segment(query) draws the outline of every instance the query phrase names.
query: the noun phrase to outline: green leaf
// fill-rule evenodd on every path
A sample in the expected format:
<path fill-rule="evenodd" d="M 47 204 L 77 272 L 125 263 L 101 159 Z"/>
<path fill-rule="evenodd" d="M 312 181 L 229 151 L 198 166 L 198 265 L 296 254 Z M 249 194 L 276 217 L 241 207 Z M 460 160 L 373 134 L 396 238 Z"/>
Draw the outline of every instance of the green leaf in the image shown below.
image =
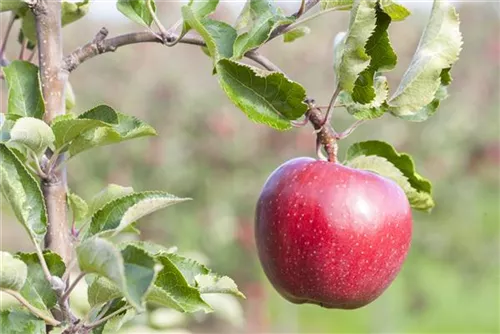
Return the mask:
<path fill-rule="evenodd" d="M 77 119 L 93 119 L 112 124 L 111 126 L 102 126 L 84 132 L 72 140 L 69 150 L 71 157 L 86 150 L 99 146 L 103 146 L 145 136 L 151 136 L 156 135 L 156 131 L 150 126 L 134 117 L 115 112 L 117 119 L 116 124 L 111 123 L 111 121 L 102 119 L 100 110 L 105 108 L 109 110 L 112 108 L 105 106 L 98 106 L 90 111 L 80 115 Z M 106 111 L 105 116 L 107 117 L 109 113 Z"/>
<path fill-rule="evenodd" d="M 0 289 L 7 289 L 15 291 L 20 291 L 26 281 L 28 268 L 24 262 L 20 260 L 15 258 L 9 253 L 0 251 Z"/>
<path fill-rule="evenodd" d="M 334 73 L 336 74 L 337 80 L 338 82 L 338 76 L 340 72 L 340 67 L 345 46 L 345 42 L 347 34 L 347 32 L 338 32 L 334 39 L 333 46 L 333 63 Z"/>
<path fill-rule="evenodd" d="M 370 103 L 364 104 L 359 103 L 354 101 L 351 94 L 344 91 L 341 92 L 338 97 L 338 102 L 346 108 L 349 113 L 358 119 L 374 119 L 382 116 L 387 110 L 385 104 L 388 94 L 388 89 L 387 78 L 384 76 L 377 76 L 374 81 L 375 97 Z"/>
<path fill-rule="evenodd" d="M 151 26 L 153 21 L 153 17 L 147 6 L 147 1 L 151 1 L 152 8 L 156 13 L 156 6 L 154 0 L 118 0 L 116 5 L 118 10 L 124 15 L 131 20 L 139 24 L 147 27 Z"/>
<path fill-rule="evenodd" d="M 134 245 L 134 246 L 142 249 L 152 256 L 155 256 L 160 254 L 161 253 L 174 253 L 177 251 L 177 247 L 167 247 L 154 243 L 146 241 L 134 241 L 130 242 L 127 242 L 127 245 Z"/>
<path fill-rule="evenodd" d="M 2 192 L 5 198 L 12 208 L 17 218 L 25 228 L 34 242 L 40 245 L 43 241 L 45 236 L 47 225 L 47 215 L 43 196 L 38 183 L 26 169 L 22 163 L 10 149 L 0 142 L 0 183 Z"/>
<path fill-rule="evenodd" d="M 171 253 L 173 254 L 165 254 L 169 259 L 177 268 L 182 274 L 186 280 L 188 284 L 192 286 L 197 287 L 196 277 L 199 275 L 206 275 L 210 273 L 210 270 L 204 265 L 192 259 L 181 256 L 177 254 Z"/>
<path fill-rule="evenodd" d="M 352 94 L 353 100 L 356 102 L 364 104 L 369 103 L 375 99 L 376 94 L 374 86 L 374 77 L 376 73 L 388 71 L 393 69 L 397 62 L 397 56 L 390 43 L 387 30 L 392 19 L 384 12 L 377 8 L 376 13 L 376 27 L 366 44 L 365 49 L 366 53 L 370 58 L 370 64 L 364 71 L 360 73 L 356 81 Z"/>
<path fill-rule="evenodd" d="M 36 40 L 30 40 L 26 38 L 21 27 L 19 31 L 17 40 L 19 44 L 21 44 L 26 43 L 26 47 L 28 50 L 32 50 L 35 48 L 36 44 Z M 19 10 L 15 11 L 17 16 L 22 19 L 26 16 L 26 14 L 29 10 L 28 6 L 24 7 L 26 8 L 22 8 Z M 33 14 L 32 16 L 27 16 L 33 20 L 34 20 Z M 34 21 L 32 21 L 29 23 L 34 24 Z M 34 29 L 35 27 L 34 26 L 30 29 Z M 21 19 L 21 24 L 23 23 Z M 34 38 L 33 35 L 32 38 Z"/>
<path fill-rule="evenodd" d="M 87 273 L 94 273 L 106 278 L 116 285 L 132 306 L 139 310 L 144 310 L 143 304 L 145 296 L 155 279 L 155 260 L 147 253 L 143 250 L 130 244 L 120 252 L 112 243 L 104 239 L 95 237 L 87 240 L 81 243 L 77 248 L 77 256 L 81 270 Z M 96 298 L 92 298 L 94 302 Z"/>
<path fill-rule="evenodd" d="M 219 276 L 214 274 L 208 273 L 210 274 L 201 274 L 196 276 L 195 279 L 200 293 L 205 294 L 215 294 L 213 293 L 222 294 L 229 294 L 241 298 L 246 298 L 238 289 L 236 283 L 232 279 L 227 276 Z"/>
<path fill-rule="evenodd" d="M 52 147 L 55 139 L 52 129 L 43 121 L 39 119 L 31 117 L 22 117 L 17 120 L 11 130 L 9 143 L 13 143 L 27 147 L 39 157 L 43 154 L 48 147 Z"/>
<path fill-rule="evenodd" d="M 184 17 L 184 7 L 189 7 L 189 12 L 199 20 L 203 19 L 208 15 L 214 12 L 220 0 L 190 0 L 187 6 L 183 6 L 182 12 Z M 194 28 L 191 21 L 184 19 L 183 28 L 183 34 L 188 32 L 192 28 Z"/>
<path fill-rule="evenodd" d="M 125 306 L 126 306 L 126 301 L 117 298 L 111 301 L 110 300 L 110 305 L 106 305 L 102 306 L 102 307 L 97 314 L 101 314 L 102 312 L 102 318 L 106 317 L 118 311 Z M 104 332 L 104 328 L 107 322 L 107 321 L 94 328 L 91 333 L 94 334 L 103 334 Z M 125 311 L 121 312 L 120 313 L 120 314 L 125 313 Z"/>
<path fill-rule="evenodd" d="M 5 79 L 9 87 L 8 91 L 7 112 L 8 115 L 15 115 L 21 117 L 33 117 L 41 119 L 45 111 L 38 71 L 38 67 L 28 62 L 16 60 L 11 62 L 8 66 L 2 68 L 5 76 Z"/>
<path fill-rule="evenodd" d="M 104 239 L 96 238 L 91 238 L 78 245 L 76 249 L 79 265 L 81 270 L 87 273 L 94 273 L 108 279 L 116 285 L 121 291 L 125 290 L 125 283 L 124 262 L 120 252 L 112 243 Z"/>
<path fill-rule="evenodd" d="M 231 57 L 233 52 L 233 45 L 236 38 L 236 30 L 226 23 L 206 18 L 199 18 L 191 7 L 187 6 L 182 6 L 182 14 L 185 24 L 188 24 L 190 28 L 195 29 L 205 41 L 210 56 L 216 61 L 222 57 Z"/>
<path fill-rule="evenodd" d="M 132 319 L 137 313 L 133 310 L 129 309 L 118 313 L 105 322 L 93 329 L 92 334 L 113 333 L 118 333 L 123 324 Z M 127 304 L 124 300 L 116 299 L 111 302 L 111 304 L 108 309 L 102 317 L 106 317 L 117 312 Z"/>
<path fill-rule="evenodd" d="M 268 0 L 250 0 L 249 7 L 248 9 L 251 13 L 251 17 L 254 19 L 248 32 L 244 32 L 236 38 L 233 49 L 233 57 L 236 59 L 240 59 L 244 56 L 246 52 L 262 45 L 268 40 L 273 30 L 277 27 L 284 24 L 289 24 L 294 21 L 294 17 L 287 17 Z"/>
<path fill-rule="evenodd" d="M 9 140 L 10 138 L 10 132 L 12 128 L 15 123 L 15 121 L 9 119 L 2 113 L 0 113 L 0 142 L 5 142 Z"/>
<path fill-rule="evenodd" d="M 287 32 L 283 35 L 284 37 L 284 41 L 285 43 L 290 42 L 292 42 L 299 38 L 300 38 L 310 33 L 310 29 L 308 27 L 302 26 L 293 29 Z"/>
<path fill-rule="evenodd" d="M 452 68 L 447 68 L 442 71 L 440 76 L 441 82 L 442 85 L 447 86 L 452 82 L 452 78 L 450 73 L 451 69 Z"/>
<path fill-rule="evenodd" d="M 230 59 L 222 59 L 217 63 L 216 67 L 219 78 L 219 83 L 232 102 L 248 115 L 250 119 L 256 122 L 266 124 L 276 129 L 281 130 L 290 129 L 290 121 L 301 117 L 307 110 L 307 105 L 303 102 L 306 96 L 304 88 L 300 85 L 290 80 L 282 73 L 264 71 L 254 67 L 229 60 Z"/>
<path fill-rule="evenodd" d="M 412 207 L 418 210 L 429 211 L 435 205 L 432 196 L 432 188 L 431 183 L 416 172 L 413 160 L 410 156 L 404 153 L 399 153 L 390 145 L 384 142 L 378 141 L 368 141 L 354 144 L 348 149 L 346 159 L 346 165 L 353 168 L 369 170 L 391 179 L 398 183 L 404 190 Z"/>
<path fill-rule="evenodd" d="M 113 124 L 108 123 L 95 119 L 74 118 L 68 117 L 60 117 L 55 119 L 52 123 L 51 127 L 53 132 L 55 136 L 55 145 L 56 149 L 61 149 L 66 146 L 71 147 L 69 144 L 78 137 L 83 136 L 88 132 L 94 130 L 98 128 L 111 128 Z"/>
<path fill-rule="evenodd" d="M 369 65 L 361 72 L 357 74 L 357 78 L 351 91 L 344 89 L 339 96 L 340 103 L 346 107 L 349 113 L 353 114 L 357 119 L 371 119 L 379 117 L 387 110 L 385 104 L 388 94 L 388 86 L 386 78 L 380 74 L 393 69 L 397 62 L 397 57 L 390 43 L 387 30 L 391 21 L 391 17 L 387 14 L 378 6 L 375 7 L 376 17 L 376 24 L 372 34 L 368 39 L 364 48 L 365 52 L 369 59 Z M 345 43 L 345 37 L 338 37 L 335 52 L 335 67 L 340 75 L 339 81 L 342 88 L 342 67 L 348 53 L 348 47 Z M 338 58 L 341 58 L 341 63 L 338 62 Z M 344 54 L 341 56 L 337 55 L 340 53 Z"/>
<path fill-rule="evenodd" d="M 150 302 L 175 309 L 181 312 L 196 312 L 202 310 L 206 312 L 212 311 L 211 307 L 202 299 L 198 290 L 194 287 L 189 285 L 182 273 L 170 259 L 168 254 L 159 254 L 156 258 L 163 267 L 158 274 L 154 285 L 147 295 L 147 301 Z"/>
<path fill-rule="evenodd" d="M 73 215 L 75 221 L 80 221 L 84 219 L 87 215 L 88 211 L 88 206 L 86 202 L 81 197 L 74 193 L 70 191 L 68 191 L 67 198 L 68 205 L 72 211 Z"/>
<path fill-rule="evenodd" d="M 27 279 L 23 287 L 20 292 L 23 297 L 33 306 L 43 311 L 48 315 L 52 314 L 48 311 L 55 306 L 57 302 L 57 296 L 50 284 L 46 279 L 38 257 L 36 253 L 18 253 L 17 257 L 27 265 L 28 271 Z M 62 277 L 66 268 L 62 258 L 57 254 L 46 250 L 43 255 L 49 269 L 49 270 L 53 276 Z"/>
<path fill-rule="evenodd" d="M 397 21 L 401 21 L 408 17 L 411 13 L 408 9 L 401 5 L 396 3 L 391 0 L 379 0 L 379 4 L 382 10 L 391 17 L 392 20 Z"/>
<path fill-rule="evenodd" d="M 165 254 L 183 275 L 189 285 L 197 287 L 200 293 L 222 293 L 231 294 L 235 296 L 244 298 L 244 295 L 238 290 L 236 285 L 232 279 L 226 276 L 220 276 L 217 274 L 211 272 L 207 267 L 192 259 L 186 258 L 176 254 Z"/>
<path fill-rule="evenodd" d="M 399 118 L 422 121 L 435 111 L 436 103 L 440 99 L 435 95 L 440 93 L 440 87 L 447 82 L 449 68 L 457 61 L 461 50 L 462 38 L 459 29 L 459 21 L 457 13 L 452 5 L 443 1 L 435 1 L 430 18 L 420 41 L 416 52 L 394 95 L 388 101 L 391 113 Z M 446 73 L 442 81 L 443 71 Z"/>
<path fill-rule="evenodd" d="M 27 5 L 26 4 L 23 0 L 0 0 L 0 12 L 15 10 L 22 8 L 22 7 Z"/>
<path fill-rule="evenodd" d="M 88 232 L 88 236 L 99 234 L 107 236 L 114 236 L 134 222 L 143 217 L 153 212 L 171 205 L 188 200 L 188 198 L 179 198 L 165 192 L 150 191 L 150 192 L 133 193 L 124 197 L 121 197 L 113 201 L 108 203 L 93 215 Z"/>
<path fill-rule="evenodd" d="M 199 310 L 210 311 L 212 310 L 201 297 L 201 294 L 222 293 L 244 298 L 244 295 L 238 291 L 237 287 L 233 280 L 225 276 L 220 276 L 212 272 L 203 265 L 193 260 L 171 253 L 161 253 L 157 256 L 164 268 L 159 273 L 154 287 L 149 294 L 147 300 L 154 303 L 173 308 L 182 312 L 194 312 Z M 174 287 L 179 287 L 176 291 Z"/>
<path fill-rule="evenodd" d="M 403 6 L 394 2 L 391 0 L 379 0 L 378 2 L 383 11 L 389 15 L 393 21 L 401 21 L 411 14 L 410 11 Z M 352 9 L 353 4 L 354 0 L 321 0 L 320 2 L 322 10 L 348 10 Z"/>
<path fill-rule="evenodd" d="M 116 288 L 123 293 L 125 286 L 125 266 L 119 249 L 115 247 L 112 243 L 104 239 L 96 238 L 92 238 L 84 241 L 76 247 L 76 252 L 80 269 L 87 273 L 94 273 L 102 277 L 97 277 L 94 283 L 99 279 L 105 278 L 115 284 Z M 92 299 L 89 290 L 89 303 L 96 306 L 96 302 L 105 302 L 107 299 L 100 300 L 96 300 L 97 293 L 94 295 L 96 289 L 94 286 Z M 107 291 L 109 289 L 103 289 L 103 291 Z"/>
<path fill-rule="evenodd" d="M 106 105 L 100 105 L 93 108 L 79 115 L 77 119 L 89 119 L 98 120 L 106 123 L 113 124 L 119 124 L 119 114 L 112 108 Z"/>
<path fill-rule="evenodd" d="M 148 253 L 141 249 L 132 245 L 129 245 L 121 251 L 125 266 L 126 287 L 129 292 L 129 298 L 133 300 L 141 301 L 144 299 L 145 295 L 155 280 L 155 260 Z"/>
<path fill-rule="evenodd" d="M 65 104 L 66 112 L 68 112 L 72 110 L 76 105 L 76 98 L 71 84 L 70 84 L 68 80 L 66 84 L 65 95 Z"/>
<path fill-rule="evenodd" d="M 190 0 L 188 5 L 192 10 L 195 15 L 201 18 L 202 18 L 214 12 L 219 2 L 219 0 Z"/>
<path fill-rule="evenodd" d="M 158 261 L 162 265 L 162 269 L 158 273 L 155 283 L 151 288 L 147 294 L 146 301 L 164 306 L 169 307 L 181 312 L 195 312 L 201 310 L 207 312 L 211 311 L 211 307 L 204 302 L 200 294 L 218 293 L 231 294 L 240 297 L 244 297 L 230 278 L 212 273 L 203 265 L 193 260 L 172 253 L 167 249 L 160 246 L 142 242 L 135 242 L 124 246 L 127 247 L 132 246 L 143 250 Z M 101 304 L 110 300 L 121 297 L 122 294 L 115 284 L 105 278 L 99 277 L 90 284 L 88 292 L 89 296 L 89 302 L 92 306 Z"/>
<path fill-rule="evenodd" d="M 248 31 L 249 28 L 256 19 L 257 18 L 256 13 L 251 10 L 251 6 L 252 0 L 246 0 L 245 6 L 243 8 L 238 16 L 238 17 L 235 24 L 235 29 L 239 32 L 244 31 Z"/>
<path fill-rule="evenodd" d="M 107 204 L 115 199 L 129 195 L 133 193 L 133 187 L 124 187 L 119 185 L 113 184 L 109 184 L 91 199 L 89 206 L 89 213 L 92 215 Z"/>
<path fill-rule="evenodd" d="M 430 117 L 434 115 L 438 108 L 442 100 L 446 99 L 448 96 L 447 88 L 447 84 L 442 83 L 439 87 L 435 94 L 434 98 L 432 102 L 420 109 L 413 114 L 402 117 L 404 120 L 416 122 L 421 122 L 426 120 Z M 443 70 L 441 77 L 443 79 L 443 73 L 447 70 Z"/>
<path fill-rule="evenodd" d="M 133 309 L 128 309 L 124 312 L 121 312 L 118 314 L 109 319 L 106 323 L 103 330 L 103 333 L 116 333 L 123 332 L 119 330 L 123 327 L 124 323 L 125 324 L 130 321 L 131 321 L 137 316 L 137 312 Z"/>
<path fill-rule="evenodd" d="M 359 75 L 363 71 L 370 65 L 370 57 L 365 48 L 372 34 L 376 27 L 376 6 L 377 2 L 374 0 L 361 0 L 355 3 L 351 11 L 351 15 L 349 29 L 345 38 L 344 47 L 337 74 L 339 85 L 342 90 L 352 93 Z"/>
<path fill-rule="evenodd" d="M 349 10 L 351 9 L 353 4 L 353 0 L 320 0 L 321 11 L 322 10 L 334 10 L 332 9 L 339 10 Z"/>
<path fill-rule="evenodd" d="M 0 313 L 0 326 L 3 334 L 46 334 L 46 325 L 44 321 L 39 319 L 27 311 L 20 309 L 13 309 L 9 310 L 2 310 Z"/>
<path fill-rule="evenodd" d="M 233 56 L 233 48 L 234 42 L 237 36 L 236 30 L 231 26 L 223 22 L 206 18 L 201 21 L 210 36 L 213 40 L 215 44 L 215 49 L 208 49 L 214 59 L 223 58 L 229 58 Z M 216 53 L 217 57 L 214 55 Z"/>
<path fill-rule="evenodd" d="M 123 295 L 119 288 L 111 281 L 104 277 L 100 276 L 95 278 L 89 285 L 87 293 L 88 295 L 88 301 L 90 306 L 93 307 L 97 305 L 100 305 L 116 298 L 122 297 Z"/>
<path fill-rule="evenodd" d="M 85 0 L 78 2 L 69 2 L 63 1 L 61 6 L 61 11 L 62 25 L 64 26 L 80 19 L 86 15 L 89 9 L 90 5 L 90 0 Z"/>
<path fill-rule="evenodd" d="M 23 34 L 24 38 L 26 38 L 31 44 L 35 45 L 37 44 L 36 23 L 35 17 L 32 11 L 31 10 L 27 10 L 25 14 L 22 17 L 21 30 Z"/>
<path fill-rule="evenodd" d="M 28 41 L 28 47 L 31 51 L 37 43 L 36 32 L 36 22 L 33 13 L 28 8 L 26 2 L 21 2 L 22 5 L 14 9 L 16 13 L 22 20 L 21 27 L 21 33 L 19 37 L 19 42 L 22 43 L 25 37 Z M 88 11 L 90 5 L 89 0 L 85 0 L 78 2 L 71 2 L 63 1 L 61 7 L 61 11 L 62 25 L 64 26 L 73 22 L 85 16 Z M 2 0 L 2 2 L 14 2 L 12 1 L 8 1 Z"/>
<path fill-rule="evenodd" d="M 189 285 L 198 289 L 198 292 L 202 294 L 207 293 L 218 293 L 231 294 L 235 296 L 244 298 L 244 295 L 238 290 L 236 285 L 233 280 L 226 276 L 220 276 L 210 271 L 207 267 L 192 259 L 186 258 L 174 253 L 160 253 L 159 256 L 165 256 L 181 273 L 184 278 Z"/>

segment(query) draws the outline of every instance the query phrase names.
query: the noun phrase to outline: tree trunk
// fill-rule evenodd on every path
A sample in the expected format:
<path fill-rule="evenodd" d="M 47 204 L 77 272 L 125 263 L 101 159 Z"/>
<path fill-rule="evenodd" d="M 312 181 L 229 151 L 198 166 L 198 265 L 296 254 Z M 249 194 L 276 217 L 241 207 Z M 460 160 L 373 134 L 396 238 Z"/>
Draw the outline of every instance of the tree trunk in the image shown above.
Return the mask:
<path fill-rule="evenodd" d="M 61 2 L 57 0 L 38 0 L 33 6 L 33 10 L 36 20 L 36 24 L 38 44 L 40 73 L 42 90 L 45 103 L 45 112 L 44 119 L 49 125 L 56 116 L 65 114 L 65 89 L 68 73 L 63 67 L 63 61 L 61 25 Z M 42 187 L 48 214 L 48 232 L 46 236 L 46 247 L 59 254 L 67 265 L 71 255 L 71 242 L 67 219 L 66 192 L 67 192 L 66 173 L 65 168 L 60 168 L 55 172 L 51 173 L 47 179 L 42 182 Z M 58 164 L 64 159 L 58 159 Z"/>

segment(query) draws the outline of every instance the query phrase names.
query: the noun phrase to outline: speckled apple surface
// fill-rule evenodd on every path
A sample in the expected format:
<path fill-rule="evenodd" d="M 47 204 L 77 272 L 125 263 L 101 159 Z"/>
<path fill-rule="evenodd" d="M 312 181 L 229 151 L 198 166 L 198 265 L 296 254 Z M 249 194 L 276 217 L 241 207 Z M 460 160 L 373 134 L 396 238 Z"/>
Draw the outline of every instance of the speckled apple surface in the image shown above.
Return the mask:
<path fill-rule="evenodd" d="M 410 205 L 404 192 L 396 183 L 371 172 L 353 169 L 339 164 L 307 158 L 297 158 L 287 162 L 274 171 L 265 183 L 257 204 L 255 231 L 258 253 L 265 273 L 272 284 L 283 297 L 294 303 L 311 303 L 330 308 L 352 309 L 361 307 L 376 299 L 392 282 L 400 270 L 410 246 L 412 230 L 412 217 Z"/>

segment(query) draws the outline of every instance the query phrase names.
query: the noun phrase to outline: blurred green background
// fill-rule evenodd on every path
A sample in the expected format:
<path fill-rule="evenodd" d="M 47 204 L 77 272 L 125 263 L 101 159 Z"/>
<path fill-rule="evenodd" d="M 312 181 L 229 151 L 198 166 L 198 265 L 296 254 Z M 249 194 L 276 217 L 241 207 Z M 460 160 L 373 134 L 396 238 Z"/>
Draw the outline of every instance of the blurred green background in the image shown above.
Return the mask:
<path fill-rule="evenodd" d="M 99 104 L 107 104 L 119 111 L 137 116 L 156 127 L 159 136 L 85 152 L 69 162 L 69 186 L 87 200 L 109 182 L 132 187 L 136 190 L 165 190 L 177 195 L 192 197 L 194 201 L 177 205 L 140 221 L 141 238 L 180 248 L 178 252 L 194 256 L 217 271 L 232 276 L 249 299 L 241 302 L 241 310 L 231 298 L 216 301 L 221 312 L 209 315 L 196 314 L 191 316 L 159 311 L 151 317 L 141 317 L 127 329 L 131 333 L 146 333 L 148 324 L 166 333 L 500 333 L 499 237 L 500 209 L 499 187 L 500 175 L 500 100 L 500 12 L 498 3 L 457 2 L 461 18 L 464 44 L 460 60 L 452 72 L 454 78 L 448 98 L 435 116 L 425 123 L 410 123 L 387 116 L 363 125 L 340 145 L 341 156 L 351 142 L 372 139 L 385 140 L 414 156 L 419 171 L 433 181 L 437 205 L 431 214 L 416 214 L 412 249 L 401 273 L 384 295 L 370 305 L 355 311 L 328 310 L 315 306 L 290 304 L 280 297 L 266 281 L 257 259 L 253 236 L 254 205 L 265 179 L 280 163 L 297 156 L 314 156 L 314 136 L 311 127 L 280 132 L 253 123 L 226 98 L 211 73 L 211 61 L 196 46 L 178 45 L 172 48 L 151 44 L 129 46 L 91 60 L 79 67 L 69 78 L 78 99 L 75 112 L 79 113 Z M 289 45 L 277 39 L 261 50 L 294 80 L 300 82 L 320 104 L 326 104 L 333 89 L 332 46 L 334 36 L 348 26 L 348 12 L 333 12 L 310 23 L 311 34 Z M 125 20 L 115 11 L 113 2 L 95 1 L 87 17 L 64 30 L 65 53 L 92 39 L 101 26 L 106 26 L 112 35 L 142 29 Z M 399 57 L 399 65 L 389 76 L 392 87 L 396 86 L 411 58 L 427 18 L 431 3 L 408 3 L 414 14 L 404 22 L 391 25 L 391 39 Z M 4 202 L 1 208 L 1 250 L 31 249 L 28 240 Z M 181 3 L 157 1 L 161 19 L 167 26 L 177 20 Z M 233 22 L 242 3 L 223 2 L 219 6 L 217 17 Z M 338 109 L 333 118 L 335 129 L 342 130 L 354 121 L 345 111 Z M 9 58 L 16 58 L 18 46 L 11 40 Z M 6 86 L 2 81 L 2 109 L 6 102 Z M 7 25 L 8 15 L 0 15 L 2 30 Z M 283 7 L 292 10 L 296 3 L 284 3 Z"/>

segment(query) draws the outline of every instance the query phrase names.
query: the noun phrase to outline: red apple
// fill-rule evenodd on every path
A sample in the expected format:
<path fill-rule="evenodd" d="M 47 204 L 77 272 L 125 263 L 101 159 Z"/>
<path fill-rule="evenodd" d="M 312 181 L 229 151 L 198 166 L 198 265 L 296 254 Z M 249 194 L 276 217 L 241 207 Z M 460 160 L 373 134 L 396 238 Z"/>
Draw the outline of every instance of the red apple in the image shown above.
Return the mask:
<path fill-rule="evenodd" d="M 265 184 L 257 204 L 255 233 L 258 252 L 264 271 L 272 284 L 283 297 L 294 303 L 311 303 L 330 308 L 352 309 L 361 307 L 376 299 L 389 285 L 399 272 L 410 246 L 412 230 L 412 217 L 410 205 L 404 192 L 395 182 L 371 172 L 353 169 L 336 163 L 315 160 L 311 158 L 297 158 L 287 162 L 274 171 Z"/>

